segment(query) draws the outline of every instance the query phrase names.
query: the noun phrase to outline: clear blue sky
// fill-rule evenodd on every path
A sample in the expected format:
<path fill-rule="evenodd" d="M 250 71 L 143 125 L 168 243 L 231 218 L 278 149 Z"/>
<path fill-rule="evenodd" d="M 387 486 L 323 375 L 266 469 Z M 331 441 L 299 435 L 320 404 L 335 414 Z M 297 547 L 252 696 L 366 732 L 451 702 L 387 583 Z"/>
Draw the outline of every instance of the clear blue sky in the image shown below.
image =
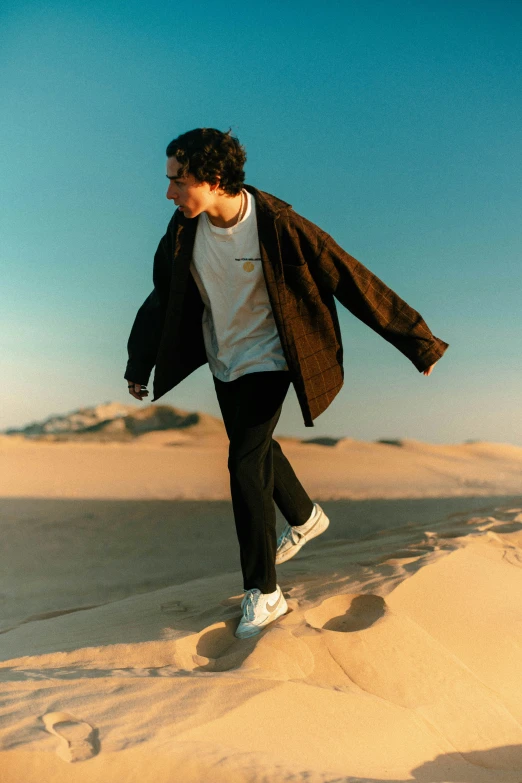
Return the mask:
<path fill-rule="evenodd" d="M 177 134 L 201 125 L 233 130 L 247 149 L 247 182 L 289 201 L 296 210 L 322 227 L 423 315 L 434 333 L 452 345 L 429 379 L 418 373 L 409 361 L 338 305 L 345 348 L 345 387 L 313 429 L 304 427 L 293 389 L 287 399 L 277 432 L 306 437 L 331 434 L 360 438 L 408 437 L 437 442 L 483 439 L 522 444 L 521 184 L 522 154 L 522 3 L 512 0 L 374 0 L 351 2 L 256 1 L 232 4 L 163 2 L 7 3 L 0 10 L 0 162 L 1 359 L 4 386 L 0 422 L 2 428 L 110 400 L 130 401 L 123 378 L 128 334 L 137 309 L 150 291 L 153 254 L 173 211 L 165 196 L 165 146 Z M 161 400 L 188 410 L 219 411 L 207 365 Z"/>

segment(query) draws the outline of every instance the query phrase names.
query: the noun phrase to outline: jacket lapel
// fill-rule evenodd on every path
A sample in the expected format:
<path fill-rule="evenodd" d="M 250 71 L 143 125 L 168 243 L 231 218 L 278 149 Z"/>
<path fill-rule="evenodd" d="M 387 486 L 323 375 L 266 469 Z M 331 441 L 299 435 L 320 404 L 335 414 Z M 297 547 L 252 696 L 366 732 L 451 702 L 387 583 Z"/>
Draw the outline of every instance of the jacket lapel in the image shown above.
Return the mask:
<path fill-rule="evenodd" d="M 195 239 L 198 221 L 197 219 L 187 219 L 182 217 L 179 222 L 174 239 L 174 255 L 171 282 L 171 294 L 183 294 L 186 288 L 190 265 L 192 258 Z"/>
<path fill-rule="evenodd" d="M 283 274 L 282 259 L 276 222 L 278 215 L 281 210 L 291 206 L 285 202 L 248 185 L 244 188 L 254 195 L 256 207 L 256 214 L 258 229 L 258 234 L 263 271 L 272 308 L 277 311 L 273 314 L 282 321 L 286 304 L 286 291 Z"/>
<path fill-rule="evenodd" d="M 257 214 L 259 246 L 265 280 L 272 307 L 277 309 L 282 319 L 285 303 L 285 290 L 281 254 L 275 221 L 273 217 L 261 210 Z"/>

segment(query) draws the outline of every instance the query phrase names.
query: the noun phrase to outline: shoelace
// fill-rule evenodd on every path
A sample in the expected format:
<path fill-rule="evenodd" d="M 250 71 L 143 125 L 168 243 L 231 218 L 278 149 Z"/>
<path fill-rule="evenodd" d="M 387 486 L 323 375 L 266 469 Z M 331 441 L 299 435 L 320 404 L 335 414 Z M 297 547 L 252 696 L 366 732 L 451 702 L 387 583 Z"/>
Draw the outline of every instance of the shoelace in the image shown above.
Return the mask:
<path fill-rule="evenodd" d="M 253 620 L 255 615 L 255 608 L 261 595 L 261 591 L 257 588 L 252 588 L 246 592 L 245 598 L 245 602 L 243 608 L 244 613 L 245 617 L 249 620 Z"/>
<path fill-rule="evenodd" d="M 288 541 L 292 541 L 292 543 L 297 544 L 302 536 L 303 534 L 295 530 L 295 528 L 287 524 L 280 537 L 278 541 L 278 547 L 287 542 Z"/>

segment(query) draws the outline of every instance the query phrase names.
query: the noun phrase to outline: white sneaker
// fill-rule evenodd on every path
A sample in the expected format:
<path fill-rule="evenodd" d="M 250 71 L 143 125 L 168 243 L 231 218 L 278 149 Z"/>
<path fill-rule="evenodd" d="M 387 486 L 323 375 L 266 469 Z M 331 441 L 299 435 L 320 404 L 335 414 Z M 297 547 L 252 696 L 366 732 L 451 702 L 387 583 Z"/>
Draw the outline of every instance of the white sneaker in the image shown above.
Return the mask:
<path fill-rule="evenodd" d="M 288 606 L 283 594 L 279 586 L 273 593 L 267 594 L 263 594 L 259 589 L 255 588 L 247 590 L 241 604 L 243 611 L 243 615 L 235 632 L 235 636 L 239 638 L 247 638 L 259 634 L 262 629 L 288 611 Z"/>
<path fill-rule="evenodd" d="M 323 533 L 329 525 L 329 519 L 319 505 L 315 502 L 313 511 L 309 520 L 302 525 L 296 526 L 286 525 L 278 540 L 275 563 L 280 564 L 292 558 L 304 545 L 308 541 Z"/>

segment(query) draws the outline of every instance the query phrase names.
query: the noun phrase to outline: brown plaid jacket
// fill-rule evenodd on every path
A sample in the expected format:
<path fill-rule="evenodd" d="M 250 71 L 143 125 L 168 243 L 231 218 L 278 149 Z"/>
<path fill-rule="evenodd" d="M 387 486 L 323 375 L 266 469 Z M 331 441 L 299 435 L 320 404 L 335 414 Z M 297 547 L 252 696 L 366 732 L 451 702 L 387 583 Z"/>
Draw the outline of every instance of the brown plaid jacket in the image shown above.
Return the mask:
<path fill-rule="evenodd" d="M 288 203 L 245 184 L 246 189 L 255 196 L 261 258 L 269 298 L 280 339 L 306 426 L 314 426 L 313 422 L 330 404 L 343 385 L 343 348 L 334 297 L 351 312 L 399 350 L 422 372 L 441 357 L 449 344 L 434 336 L 421 316 L 365 267 L 341 248 L 325 231 L 296 213 Z M 157 400 L 207 361 L 202 328 L 203 302 L 189 269 L 198 221 L 186 218 L 177 209 L 155 253 L 153 275 L 154 289 L 137 313 L 128 342 L 129 358 L 124 378 L 146 385 L 155 364 L 153 401 Z"/>

